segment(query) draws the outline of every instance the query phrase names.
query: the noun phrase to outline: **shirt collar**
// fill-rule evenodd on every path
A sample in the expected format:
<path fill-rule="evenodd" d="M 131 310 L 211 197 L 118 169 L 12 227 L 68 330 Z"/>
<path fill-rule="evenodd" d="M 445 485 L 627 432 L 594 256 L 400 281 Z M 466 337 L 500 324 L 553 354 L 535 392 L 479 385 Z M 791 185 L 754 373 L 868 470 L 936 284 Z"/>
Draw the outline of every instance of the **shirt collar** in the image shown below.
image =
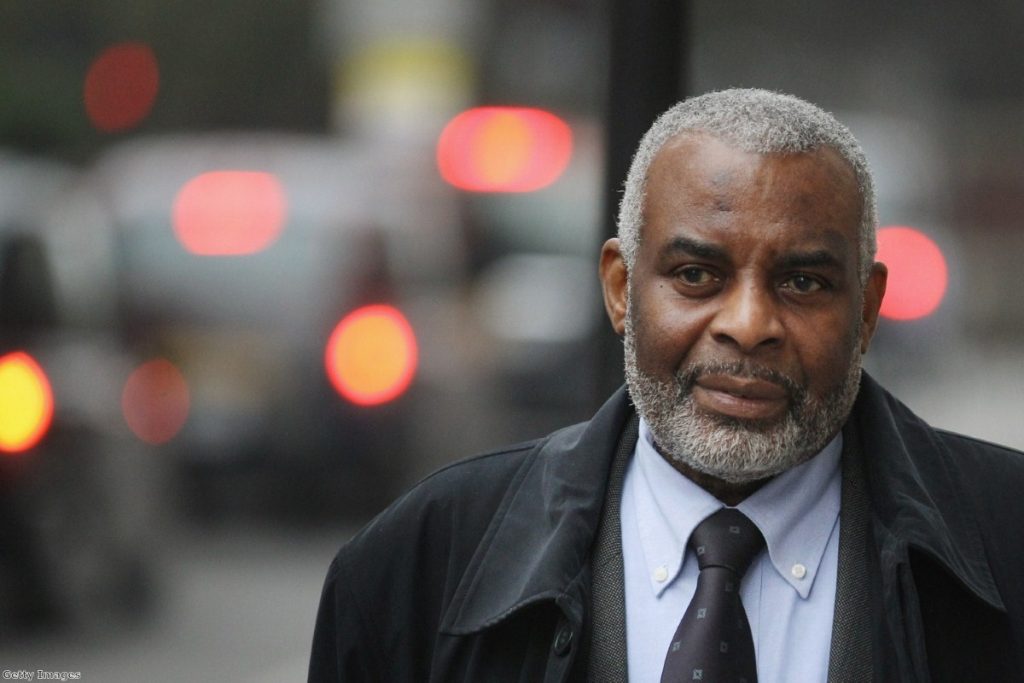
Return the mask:
<path fill-rule="evenodd" d="M 737 507 L 753 521 L 765 537 L 771 563 L 782 578 L 805 600 L 809 595 L 828 541 L 838 520 L 841 480 L 839 462 L 842 446 L 841 433 L 812 459 L 779 475 L 746 499 Z M 690 535 L 699 523 L 725 505 L 674 468 L 654 448 L 653 437 L 646 423 L 641 419 L 635 457 L 631 466 L 634 476 L 636 514 L 641 545 L 652 591 L 659 596 L 678 575 L 688 554 L 684 552 Z"/>

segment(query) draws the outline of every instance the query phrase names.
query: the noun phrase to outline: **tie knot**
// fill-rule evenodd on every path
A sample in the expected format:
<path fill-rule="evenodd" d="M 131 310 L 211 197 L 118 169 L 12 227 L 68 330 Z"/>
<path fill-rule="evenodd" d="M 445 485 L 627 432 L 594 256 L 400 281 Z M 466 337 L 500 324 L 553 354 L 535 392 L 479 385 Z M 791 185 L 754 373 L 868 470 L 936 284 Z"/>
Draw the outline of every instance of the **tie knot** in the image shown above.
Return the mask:
<path fill-rule="evenodd" d="M 733 508 L 723 508 L 706 519 L 695 528 L 690 539 L 690 545 L 696 553 L 700 570 L 713 566 L 724 567 L 733 571 L 738 577 L 742 577 L 752 561 L 764 546 L 764 539 L 758 528 L 741 512 Z"/>

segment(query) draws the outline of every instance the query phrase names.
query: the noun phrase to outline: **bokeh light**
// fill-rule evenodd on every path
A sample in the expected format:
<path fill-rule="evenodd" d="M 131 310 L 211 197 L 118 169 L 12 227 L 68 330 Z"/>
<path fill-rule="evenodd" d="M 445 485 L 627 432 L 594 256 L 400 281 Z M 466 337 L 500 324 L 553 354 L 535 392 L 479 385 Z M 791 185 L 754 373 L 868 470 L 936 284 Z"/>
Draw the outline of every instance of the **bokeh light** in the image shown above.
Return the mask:
<path fill-rule="evenodd" d="M 441 133 L 437 147 L 437 167 L 445 181 L 459 189 L 476 192 L 528 192 L 541 189 L 555 182 L 565 170 L 571 158 L 573 144 L 571 128 L 554 114 L 539 109 L 506 107 L 481 107 L 465 111 L 450 121 Z"/>
<path fill-rule="evenodd" d="M 412 327 L 400 311 L 388 305 L 372 305 L 355 310 L 342 319 L 330 336 L 326 349 L 325 360 L 328 376 L 335 389 L 346 399 L 356 404 L 367 406 L 382 404 L 397 398 L 407 389 L 414 376 L 418 360 L 417 342 Z"/>
<path fill-rule="evenodd" d="M 266 248 L 277 239 L 286 221 L 287 203 L 284 189 L 274 174 L 252 171 L 223 170 L 204 173 L 193 178 L 182 187 L 175 200 L 172 212 L 172 222 L 177 239 L 191 253 L 202 256 L 238 256 L 256 253 Z"/>
<path fill-rule="evenodd" d="M 886 292 L 879 314 L 890 319 L 904 321 L 926 317 L 935 311 L 942 302 L 948 283 L 948 272 L 945 258 L 936 243 L 919 230 L 904 226 L 888 226 L 878 230 L 878 249 L 876 260 L 886 264 L 889 272 Z"/>
<path fill-rule="evenodd" d="M 144 363 L 133 371 L 125 383 L 122 394 L 122 412 L 128 426 L 141 440 L 153 445 L 163 444 L 174 438 L 184 425 L 189 414 L 190 398 L 187 382 L 176 366 L 166 359 L 157 358 Z"/>
<path fill-rule="evenodd" d="M 52 422 L 54 407 L 52 390 L 46 374 L 36 361 L 25 352 L 18 351 L 0 357 L 0 452 L 12 454 L 25 451 L 36 445 L 47 432 Z"/>
<path fill-rule="evenodd" d="M 113 45 L 102 52 L 91 64 L 85 77 L 83 95 L 86 113 L 93 126 L 103 132 L 117 132 L 135 127 L 150 113 L 159 89 L 159 72 L 156 58 L 150 47 L 143 43 L 127 42 Z"/>

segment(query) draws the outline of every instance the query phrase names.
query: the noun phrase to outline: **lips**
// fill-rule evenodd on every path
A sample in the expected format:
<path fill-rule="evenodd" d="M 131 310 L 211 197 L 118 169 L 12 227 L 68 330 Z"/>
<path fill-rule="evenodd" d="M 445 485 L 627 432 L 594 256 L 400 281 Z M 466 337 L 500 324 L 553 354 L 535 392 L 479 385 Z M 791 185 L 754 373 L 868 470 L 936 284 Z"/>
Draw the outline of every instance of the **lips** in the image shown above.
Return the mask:
<path fill-rule="evenodd" d="M 710 374 L 701 376 L 696 381 L 693 388 L 693 396 L 698 405 L 706 411 L 737 419 L 752 420 L 768 420 L 780 417 L 787 409 L 789 402 L 789 393 L 782 385 L 762 379 Z"/>

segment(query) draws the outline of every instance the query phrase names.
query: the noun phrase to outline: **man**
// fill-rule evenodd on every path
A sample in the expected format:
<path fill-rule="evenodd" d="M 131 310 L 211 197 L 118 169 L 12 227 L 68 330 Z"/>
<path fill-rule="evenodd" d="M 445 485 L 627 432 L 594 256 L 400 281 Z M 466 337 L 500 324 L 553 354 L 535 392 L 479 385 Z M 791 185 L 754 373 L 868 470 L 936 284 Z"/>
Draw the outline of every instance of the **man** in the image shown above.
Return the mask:
<path fill-rule="evenodd" d="M 309 680 L 449 681 L 684 680 L 839 681 L 1024 680 L 1024 503 L 1024 457 L 1018 452 L 930 428 L 861 371 L 886 285 L 886 267 L 874 261 L 876 222 L 871 178 L 861 150 L 848 130 L 827 113 L 796 98 L 758 90 L 730 90 L 688 99 L 661 116 L 642 141 L 626 182 L 617 237 L 604 244 L 599 265 L 607 310 L 615 332 L 624 336 L 627 388 L 614 395 L 590 422 L 444 468 L 399 499 L 340 551 L 327 576 L 313 643 Z M 719 559 L 722 546 L 743 537 L 744 559 Z"/>

